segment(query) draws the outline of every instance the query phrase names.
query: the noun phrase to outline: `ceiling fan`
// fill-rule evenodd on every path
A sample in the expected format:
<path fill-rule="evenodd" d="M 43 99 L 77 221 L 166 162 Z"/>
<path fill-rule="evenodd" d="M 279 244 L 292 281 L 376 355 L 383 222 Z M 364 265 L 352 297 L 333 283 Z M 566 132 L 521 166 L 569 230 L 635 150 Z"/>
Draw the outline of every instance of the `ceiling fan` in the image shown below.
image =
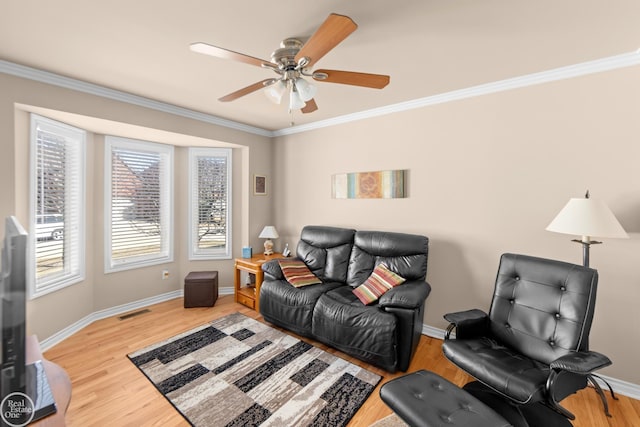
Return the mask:
<path fill-rule="evenodd" d="M 279 48 L 272 53 L 271 62 L 201 42 L 193 43 L 189 46 L 192 51 L 220 58 L 234 60 L 272 70 L 277 73 L 277 77 L 263 80 L 219 98 L 223 102 L 229 102 L 256 91 L 265 88 L 265 93 L 269 99 L 279 104 L 286 93 L 289 98 L 289 110 L 300 109 L 304 113 L 310 113 L 318 109 L 314 98 L 317 88 L 302 77 L 310 77 L 316 81 L 352 85 L 371 88 L 382 89 L 389 83 L 391 77 L 384 75 L 324 69 L 310 71 L 313 65 L 348 36 L 357 29 L 357 24 L 349 17 L 331 13 L 305 44 L 297 38 L 289 38 L 282 41 Z"/>

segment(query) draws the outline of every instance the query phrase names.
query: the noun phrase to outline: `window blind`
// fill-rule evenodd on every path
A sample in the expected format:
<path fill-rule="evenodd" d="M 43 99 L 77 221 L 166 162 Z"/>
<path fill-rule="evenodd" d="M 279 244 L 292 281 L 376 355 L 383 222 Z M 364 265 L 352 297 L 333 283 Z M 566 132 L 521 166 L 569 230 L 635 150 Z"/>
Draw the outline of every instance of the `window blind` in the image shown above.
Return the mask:
<path fill-rule="evenodd" d="M 191 148 L 190 156 L 190 259 L 204 259 L 227 258 L 231 257 L 231 230 L 230 226 L 231 194 L 231 149 L 204 148 Z"/>
<path fill-rule="evenodd" d="M 109 224 L 107 240 L 109 243 L 107 269 L 116 269 L 120 266 L 130 267 L 169 261 L 172 257 L 171 244 L 171 158 L 172 148 L 158 144 L 112 138 L 109 147 L 109 168 L 110 180 L 108 211 Z"/>
<path fill-rule="evenodd" d="M 82 280 L 84 276 L 84 154 L 85 132 L 81 130 L 32 114 L 31 137 L 32 141 L 31 216 L 31 249 L 35 263 L 33 274 L 30 274 L 30 288 L 32 296 L 38 296 Z"/>

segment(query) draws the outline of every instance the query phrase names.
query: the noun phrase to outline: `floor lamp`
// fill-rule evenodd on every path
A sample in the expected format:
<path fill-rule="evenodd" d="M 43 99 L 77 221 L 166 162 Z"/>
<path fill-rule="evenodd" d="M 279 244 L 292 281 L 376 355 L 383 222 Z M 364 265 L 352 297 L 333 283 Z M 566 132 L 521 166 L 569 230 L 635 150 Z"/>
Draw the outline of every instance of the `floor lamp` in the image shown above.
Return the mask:
<path fill-rule="evenodd" d="M 548 226 L 546 230 L 559 233 L 576 235 L 581 236 L 581 239 L 574 239 L 573 241 L 581 244 L 583 248 L 583 265 L 589 268 L 589 249 L 592 244 L 600 244 L 600 241 L 591 240 L 592 237 L 613 238 L 628 238 L 627 234 L 614 215 L 604 202 L 599 200 L 590 198 L 588 190 L 584 198 L 571 198 L 569 201 Z"/>

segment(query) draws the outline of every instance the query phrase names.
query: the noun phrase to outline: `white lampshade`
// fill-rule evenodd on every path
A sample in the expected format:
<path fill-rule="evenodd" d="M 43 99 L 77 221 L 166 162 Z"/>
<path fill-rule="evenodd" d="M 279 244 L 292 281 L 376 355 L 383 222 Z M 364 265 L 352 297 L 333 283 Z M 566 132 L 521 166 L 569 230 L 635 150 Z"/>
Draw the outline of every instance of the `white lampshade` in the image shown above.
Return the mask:
<path fill-rule="evenodd" d="M 265 238 L 264 247 L 264 255 L 273 255 L 273 243 L 270 239 L 275 239 L 279 237 L 278 233 L 274 226 L 265 226 L 259 236 L 259 238 Z"/>
<path fill-rule="evenodd" d="M 269 85 L 264 91 L 266 97 L 273 102 L 277 104 L 280 104 L 283 96 L 286 91 L 287 87 L 282 80 L 278 80 L 276 83 Z"/>
<path fill-rule="evenodd" d="M 296 89 L 302 100 L 306 102 L 312 99 L 315 95 L 317 91 L 316 87 L 304 79 L 299 77 L 295 82 Z"/>
<path fill-rule="evenodd" d="M 560 233 L 583 236 L 583 240 L 589 241 L 589 237 L 629 238 L 627 234 L 614 215 L 604 202 L 591 198 L 572 198 L 558 214 L 548 226 L 546 230 Z"/>
<path fill-rule="evenodd" d="M 296 91 L 292 89 L 290 92 L 290 97 L 289 110 L 299 109 L 303 108 L 306 104 L 302 99 L 297 91 Z"/>
<path fill-rule="evenodd" d="M 259 238 L 274 239 L 279 237 L 279 235 L 275 227 L 273 226 L 265 226 L 259 236 Z"/>

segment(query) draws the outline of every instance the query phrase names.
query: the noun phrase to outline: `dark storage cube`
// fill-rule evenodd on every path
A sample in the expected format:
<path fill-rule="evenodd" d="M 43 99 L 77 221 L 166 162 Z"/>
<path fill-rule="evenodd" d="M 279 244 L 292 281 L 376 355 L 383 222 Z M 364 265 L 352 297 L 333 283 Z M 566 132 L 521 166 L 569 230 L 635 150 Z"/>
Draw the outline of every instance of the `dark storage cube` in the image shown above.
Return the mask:
<path fill-rule="evenodd" d="M 184 292 L 184 308 L 199 307 L 210 307 L 214 305 L 218 297 L 218 271 L 200 271 L 198 272 L 191 272 L 185 277 Z"/>

